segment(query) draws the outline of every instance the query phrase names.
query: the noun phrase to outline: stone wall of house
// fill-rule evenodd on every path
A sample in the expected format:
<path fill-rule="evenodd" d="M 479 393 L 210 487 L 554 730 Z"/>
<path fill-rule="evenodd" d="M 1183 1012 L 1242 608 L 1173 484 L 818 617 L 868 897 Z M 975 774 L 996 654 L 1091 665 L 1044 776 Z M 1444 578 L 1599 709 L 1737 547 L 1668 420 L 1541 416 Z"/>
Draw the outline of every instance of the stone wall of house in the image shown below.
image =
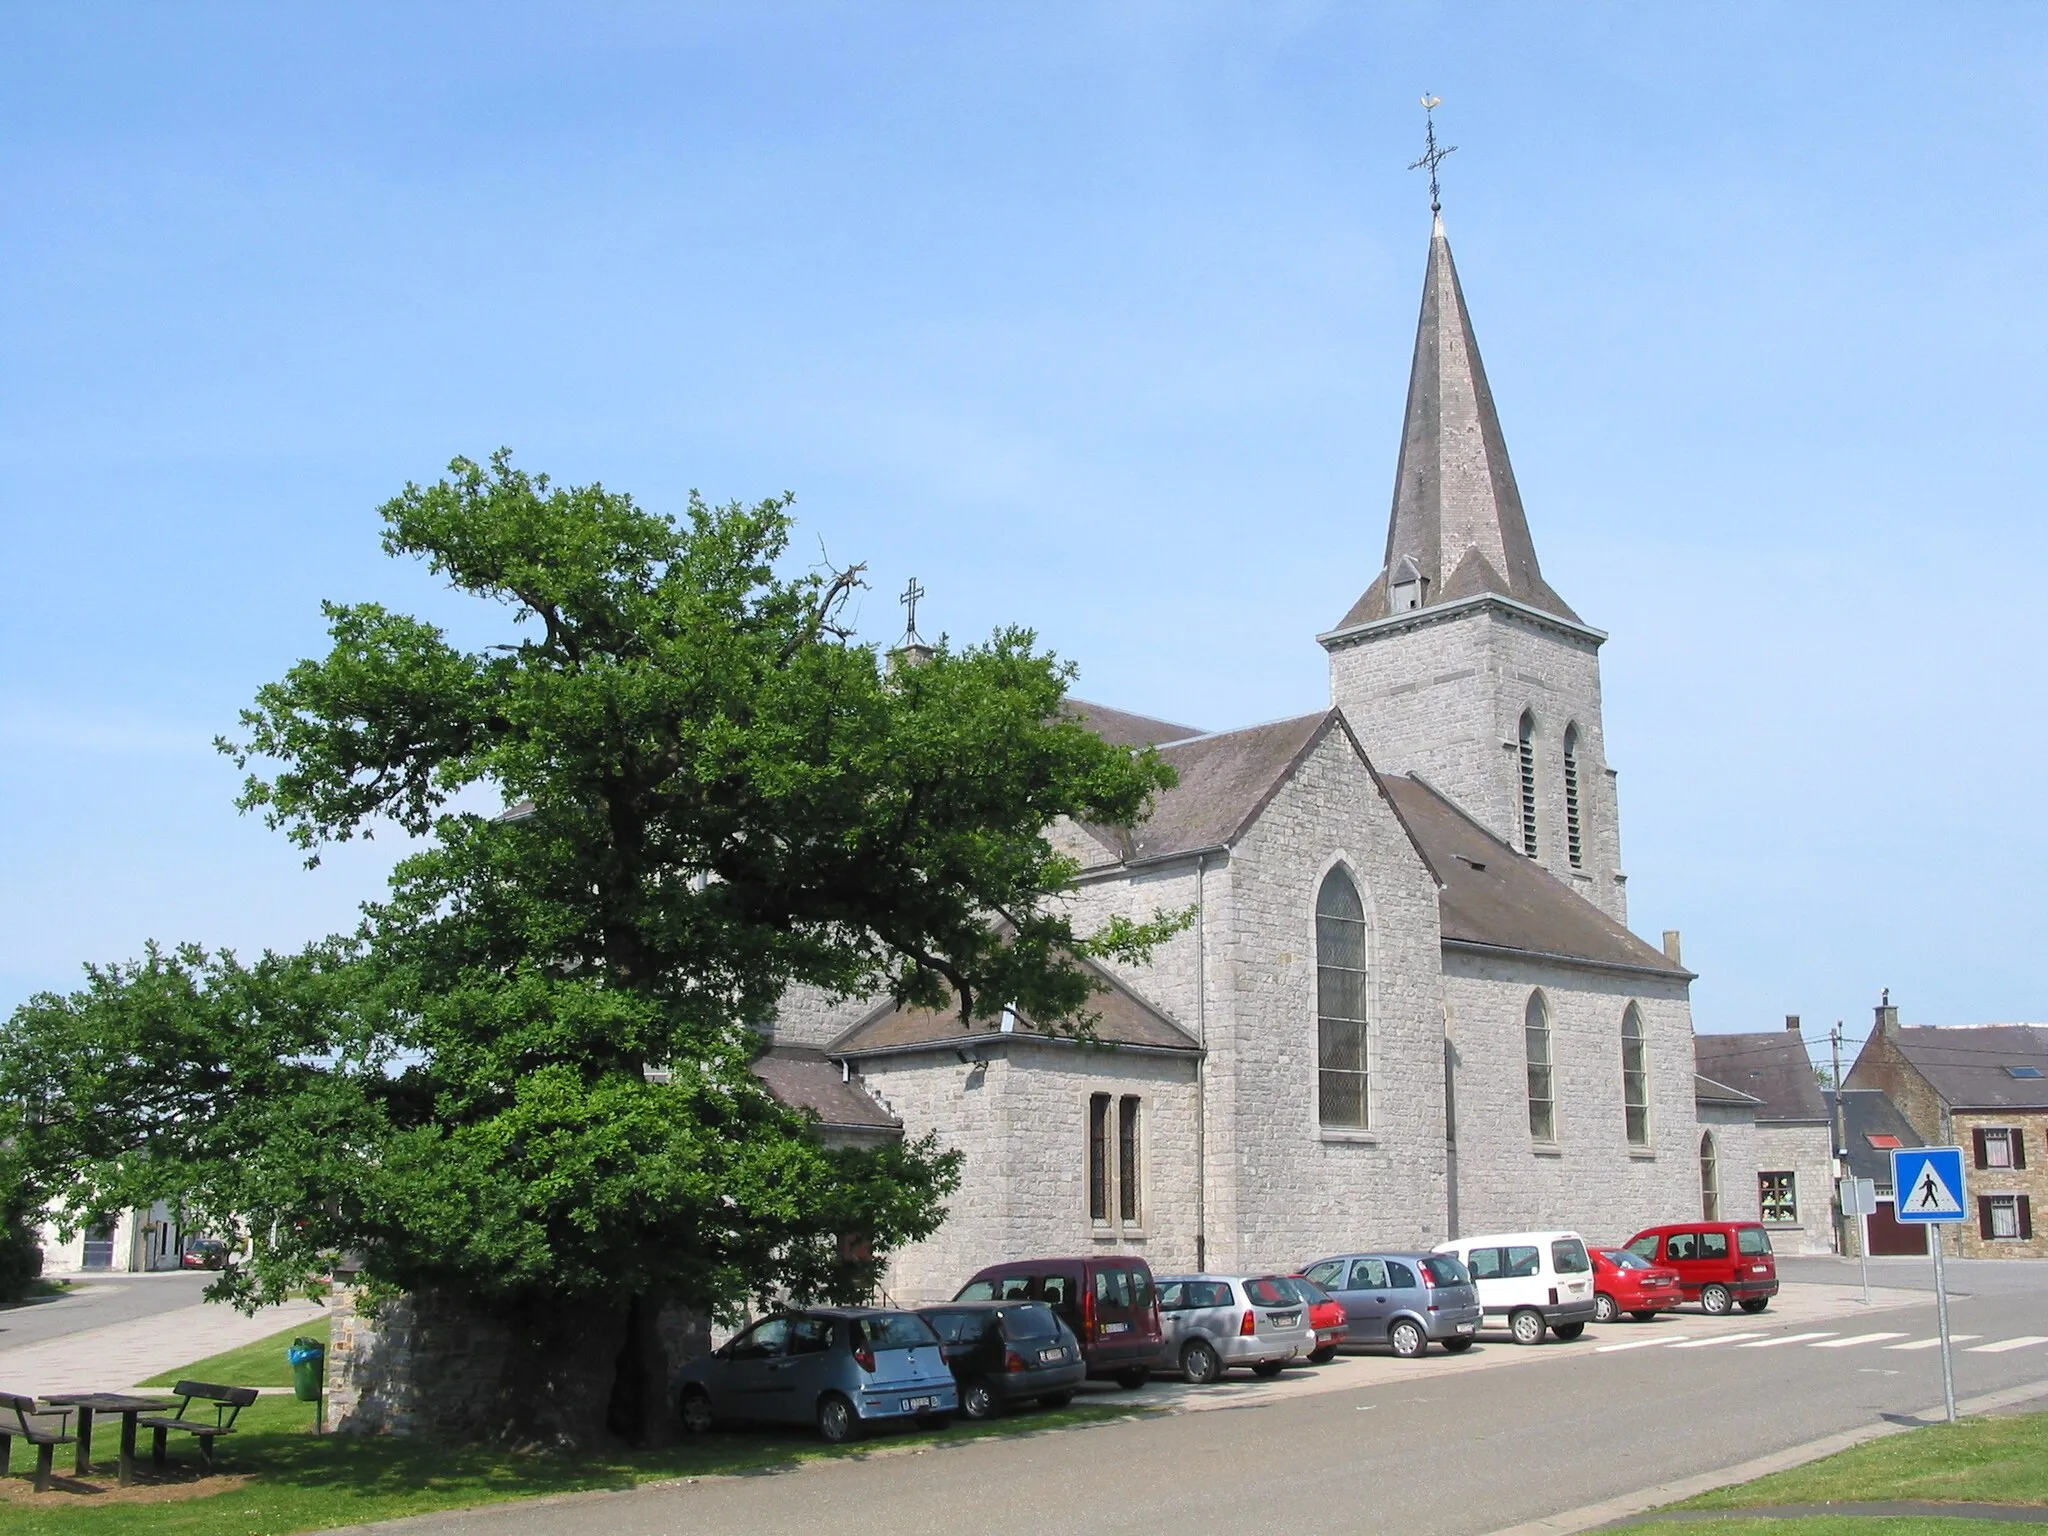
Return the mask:
<path fill-rule="evenodd" d="M 1600 970 L 1450 949 L 1444 963 L 1456 1117 L 1457 1225 L 1461 1234 L 1557 1227 L 1577 1230 L 1594 1242 L 1622 1242 L 1646 1226 L 1699 1214 L 1699 1119 L 1694 1093 L 1694 1038 L 1685 982 L 1670 977 Z M 1529 999 L 1541 991 L 1550 1023 L 1555 1138 L 1539 1143 L 1531 1133 L 1525 1023 Z M 1632 1003 L 1644 1021 L 1650 1107 L 1647 1144 L 1630 1144 L 1623 1100 L 1621 1021 Z M 1754 1163 L 1733 1160 L 1723 1149 L 1723 1188 L 1745 1185 L 1754 1210 Z"/>
<path fill-rule="evenodd" d="M 1331 691 L 1381 772 L 1418 774 L 1512 846 L 1520 849 L 1519 721 L 1525 709 L 1534 714 L 1540 863 L 1618 921 L 1627 922 L 1615 780 L 1605 754 L 1597 641 L 1578 631 L 1503 606 L 1483 605 L 1449 611 L 1424 607 L 1331 650 Z M 1574 868 L 1568 857 L 1563 745 L 1567 726 L 1577 725 L 1582 861 Z"/>
<path fill-rule="evenodd" d="M 1881 1089 L 1927 1145 L 1947 1145 L 1950 1132 L 1942 1102 L 1926 1079 L 1907 1061 L 1885 1029 L 1881 1016 L 1844 1080 L 1849 1089 Z"/>
<path fill-rule="evenodd" d="M 1753 1171 L 1758 1167 L 1758 1131 L 1752 1108 L 1706 1104 L 1697 1107 L 1701 1132 L 1713 1134 L 1719 1154 L 1721 1195 L 1720 1218 L 1725 1221 L 1755 1221 L 1761 1219 Z M 1700 1161 L 1696 1147 L 1691 1205 L 1666 1221 L 1686 1220 L 1702 1213 Z"/>
<path fill-rule="evenodd" d="M 1162 1273 L 1195 1267 L 1196 1065 L 1190 1057 L 1011 1036 L 977 1039 L 972 1052 L 982 1059 L 963 1063 L 951 1048 L 870 1058 L 860 1065 L 863 1085 L 903 1121 L 910 1136 L 935 1127 L 946 1145 L 965 1154 L 961 1183 L 934 1237 L 905 1247 L 894 1256 L 882 1285 L 899 1305 L 949 1299 L 980 1267 L 1025 1258 L 1105 1252 L 1136 1253 Z M 1126 1225 L 1113 1205 L 1107 1223 L 1092 1220 L 1089 1195 L 1089 1100 L 1096 1094 L 1139 1099 L 1139 1221 Z"/>
<path fill-rule="evenodd" d="M 1766 1172 L 1787 1171 L 1794 1175 L 1797 1219 L 1789 1223 L 1767 1221 L 1776 1252 L 1819 1254 L 1835 1252 L 1834 1180 L 1831 1130 L 1825 1122 L 1808 1123 L 1759 1121 L 1756 1128 L 1758 1200 L 1761 1211 L 1761 1180 Z"/>
<path fill-rule="evenodd" d="M 2048 1258 L 2048 1111 L 2008 1109 L 1995 1111 L 1955 1111 L 1952 1116 L 1954 1140 L 1964 1150 L 1967 1220 L 1957 1228 L 1949 1249 L 1966 1257 L 1993 1258 Z M 2024 1196 L 2029 1202 L 2032 1238 L 1985 1238 L 1982 1226 L 1980 1200 L 1987 1196 Z M 1979 1168 L 1975 1161 L 1975 1130 L 2004 1129 L 2013 1133 L 2023 1145 L 2024 1168 Z"/>
<path fill-rule="evenodd" d="M 789 987 L 781 997 L 772 1031 L 772 1039 L 779 1044 L 823 1048 L 867 1014 L 882 1000 L 879 996 L 866 998 L 835 998 L 815 987 L 800 984 Z"/>

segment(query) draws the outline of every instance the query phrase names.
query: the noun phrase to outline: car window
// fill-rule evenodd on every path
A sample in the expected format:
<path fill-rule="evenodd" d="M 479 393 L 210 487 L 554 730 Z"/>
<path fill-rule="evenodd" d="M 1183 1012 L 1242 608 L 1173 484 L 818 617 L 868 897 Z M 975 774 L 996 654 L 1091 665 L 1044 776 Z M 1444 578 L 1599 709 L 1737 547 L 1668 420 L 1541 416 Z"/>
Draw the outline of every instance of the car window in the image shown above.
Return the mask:
<path fill-rule="evenodd" d="M 1173 1312 L 1186 1309 L 1186 1282 L 1168 1281 L 1161 1283 L 1159 1290 L 1159 1304 L 1162 1312 Z"/>
<path fill-rule="evenodd" d="M 1058 1336 L 1059 1326 L 1055 1314 L 1043 1303 L 1004 1308 L 1000 1314 L 1002 1330 L 1010 1339 L 1038 1339 Z"/>
<path fill-rule="evenodd" d="M 1254 1305 L 1270 1307 L 1295 1304 L 1297 1300 L 1281 1280 L 1275 1277 L 1258 1277 L 1244 1281 L 1244 1289 L 1247 1296 Z"/>
<path fill-rule="evenodd" d="M 855 1342 L 876 1350 L 912 1348 L 937 1343 L 936 1335 L 923 1318 L 911 1313 L 879 1313 L 855 1320 L 853 1326 Z"/>
<path fill-rule="evenodd" d="M 1327 1291 L 1320 1285 L 1304 1277 L 1292 1277 L 1288 1282 L 1299 1299 L 1311 1305 L 1332 1300 Z"/>
<path fill-rule="evenodd" d="M 737 1360 L 753 1360 L 783 1357 L 787 1350 L 790 1319 L 778 1316 L 760 1322 L 736 1338 L 730 1347 L 730 1358 Z"/>
<path fill-rule="evenodd" d="M 1074 1303 L 1072 1277 L 1066 1274 L 1054 1274 L 1041 1277 L 1037 1298 L 1056 1308 L 1070 1308 Z M 1020 1291 L 1013 1294 L 1006 1294 L 1003 1299 L 1025 1299 L 1025 1293 Z"/>
<path fill-rule="evenodd" d="M 1502 1278 L 1522 1278 L 1538 1275 L 1540 1267 L 1540 1252 L 1533 1246 L 1513 1245 L 1505 1249 L 1505 1261 L 1502 1267 Z"/>
<path fill-rule="evenodd" d="M 1207 1308 L 1232 1306 L 1234 1301 L 1227 1281 L 1196 1281 L 1187 1283 L 1188 1308 Z"/>
<path fill-rule="evenodd" d="M 1388 1260 L 1387 1265 L 1390 1286 L 1397 1289 L 1415 1289 L 1418 1283 L 1413 1270 L 1407 1265 L 1398 1261 Z"/>
<path fill-rule="evenodd" d="M 830 1349 L 833 1336 L 833 1322 L 828 1318 L 802 1317 L 792 1321 L 788 1336 L 788 1354 L 795 1355 L 821 1353 Z"/>
<path fill-rule="evenodd" d="M 1773 1253 L 1768 1233 L 1760 1227 L 1745 1227 L 1737 1230 L 1738 1252 L 1747 1256 L 1763 1256 Z"/>
<path fill-rule="evenodd" d="M 1111 1307 L 1128 1311 L 1131 1305 L 1129 1272 L 1118 1268 L 1103 1267 L 1095 1270 L 1093 1282 L 1093 1295 L 1098 1308 Z"/>
<path fill-rule="evenodd" d="M 1383 1290 L 1388 1286 L 1385 1262 L 1377 1259 L 1364 1259 L 1353 1262 L 1351 1285 L 1353 1289 Z"/>
<path fill-rule="evenodd" d="M 1645 1270 L 1652 1267 L 1648 1260 L 1632 1249 L 1598 1250 L 1601 1258 L 1620 1269 L 1631 1270 Z"/>
<path fill-rule="evenodd" d="M 1447 1255 L 1436 1255 L 1421 1261 L 1423 1270 L 1438 1286 L 1463 1286 L 1471 1283 L 1471 1275 L 1458 1260 Z"/>
<path fill-rule="evenodd" d="M 1637 1238 L 1628 1245 L 1628 1251 L 1633 1253 L 1646 1260 L 1653 1261 L 1656 1256 L 1660 1239 L 1657 1235 L 1652 1234 Z"/>
<path fill-rule="evenodd" d="M 1728 1234 L 1724 1231 L 1704 1231 L 1699 1234 L 1699 1259 L 1704 1260 L 1725 1260 L 1729 1253 Z"/>
<path fill-rule="evenodd" d="M 1344 1263 L 1340 1260 L 1321 1262 L 1309 1268 L 1306 1272 L 1308 1278 L 1323 1287 L 1333 1289 L 1343 1289 Z"/>
<path fill-rule="evenodd" d="M 1559 1275 L 1574 1275 L 1588 1272 L 1590 1265 L 1586 1249 L 1578 1238 L 1564 1238 L 1552 1241 L 1551 1250 L 1553 1268 Z"/>
<path fill-rule="evenodd" d="M 1475 1280 L 1487 1280 L 1499 1278 L 1503 1267 L 1503 1250 L 1499 1248 L 1475 1248 L 1470 1251 L 1468 1261 L 1471 1274 Z"/>
<path fill-rule="evenodd" d="M 957 1301 L 983 1301 L 995 1299 L 995 1287 L 999 1282 L 992 1280 L 978 1280 L 968 1283 L 953 1299 Z"/>
<path fill-rule="evenodd" d="M 1666 1244 L 1666 1252 L 1669 1259 L 1675 1262 L 1689 1262 L 1698 1258 L 1697 1234 L 1689 1232 L 1669 1234 Z"/>
<path fill-rule="evenodd" d="M 981 1314 L 969 1312 L 927 1312 L 922 1314 L 943 1343 L 952 1344 L 959 1343 L 969 1331 L 968 1322 Z"/>
<path fill-rule="evenodd" d="M 992 1299 L 1005 1300 L 1022 1300 L 1030 1297 L 1034 1278 L 1027 1276 L 1017 1276 L 1005 1279 L 1000 1285 Z M 1050 1284 L 1062 1277 L 1048 1277 L 1045 1283 Z"/>
<path fill-rule="evenodd" d="M 1136 1309 L 1145 1310 L 1152 1307 L 1154 1298 L 1152 1281 L 1148 1271 L 1133 1269 L 1124 1271 L 1129 1295 L 1129 1305 Z"/>

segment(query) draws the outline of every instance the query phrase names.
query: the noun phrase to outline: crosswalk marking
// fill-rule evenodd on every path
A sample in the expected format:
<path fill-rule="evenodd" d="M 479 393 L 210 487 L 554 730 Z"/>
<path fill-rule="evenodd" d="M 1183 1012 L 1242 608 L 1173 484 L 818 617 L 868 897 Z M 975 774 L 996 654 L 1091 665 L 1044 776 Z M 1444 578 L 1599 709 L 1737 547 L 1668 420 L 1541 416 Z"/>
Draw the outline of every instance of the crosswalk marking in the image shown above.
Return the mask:
<path fill-rule="evenodd" d="M 1832 1338 L 1836 1335 L 1831 1331 L 1822 1331 L 1788 1335 L 1758 1340 L 1754 1342 L 1741 1344 L 1739 1348 L 1748 1349 L 1766 1348 Z"/>
<path fill-rule="evenodd" d="M 1999 1353 L 2042 1344 L 2048 1344 L 2048 1336 L 2021 1336 L 1988 1344 L 1975 1345 L 1969 1352 L 1978 1353 Z"/>
<path fill-rule="evenodd" d="M 1814 1344 L 1810 1347 L 1821 1349 L 1843 1348 L 1907 1337 L 1903 1332 L 1876 1332 Z"/>
<path fill-rule="evenodd" d="M 1719 1344 L 1724 1344 L 1762 1337 L 1758 1333 L 1746 1332 L 1718 1336 L 1690 1339 L 1674 1344 L 1674 1348 L 1682 1349 L 1706 1347 Z"/>
<path fill-rule="evenodd" d="M 1915 1351 L 1937 1348 L 1940 1343 L 1940 1337 L 1936 1336 L 1907 1343 L 1884 1346 L 1889 1350 L 1902 1351 Z M 1951 1343 L 1958 1343 L 1977 1339 L 1983 1336 L 1968 1334 L 1951 1334 Z"/>
<path fill-rule="evenodd" d="M 1639 1339 L 1617 1344 L 1598 1346 L 1595 1353 L 1619 1352 L 1675 1342 L 1676 1335 L 1663 1337 Z"/>

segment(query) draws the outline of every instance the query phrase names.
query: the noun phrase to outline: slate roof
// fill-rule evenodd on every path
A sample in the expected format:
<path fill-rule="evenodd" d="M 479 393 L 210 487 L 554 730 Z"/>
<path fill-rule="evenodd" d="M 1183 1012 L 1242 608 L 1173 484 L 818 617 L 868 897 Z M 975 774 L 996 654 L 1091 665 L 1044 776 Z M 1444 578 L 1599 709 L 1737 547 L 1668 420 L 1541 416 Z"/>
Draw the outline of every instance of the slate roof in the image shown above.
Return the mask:
<path fill-rule="evenodd" d="M 1504 595 L 1577 624 L 1578 617 L 1548 585 L 1541 573 L 1495 407 L 1441 218 L 1434 223 L 1412 365 L 1383 571 L 1339 623 L 1335 633 L 1390 615 L 1386 574 L 1403 558 L 1411 559 L 1426 582 L 1423 607 L 1485 593 Z"/>
<path fill-rule="evenodd" d="M 1091 702 L 1071 698 L 1066 701 L 1064 713 L 1083 724 L 1105 741 L 1115 745 L 1132 746 L 1154 746 L 1205 734 L 1199 728 L 1175 724 Z"/>
<path fill-rule="evenodd" d="M 1695 1072 L 1695 1103 L 1715 1104 L 1740 1107 L 1758 1105 L 1761 1101 L 1754 1096 Z"/>
<path fill-rule="evenodd" d="M 1441 935 L 1448 942 L 1540 955 L 1565 957 L 1600 965 L 1655 972 L 1686 980 L 1692 974 L 1593 906 L 1537 864 L 1514 851 L 1424 781 L 1411 776 L 1385 776 L 1382 781 L 1392 803 L 1440 884 Z"/>
<path fill-rule="evenodd" d="M 1900 1028 L 1892 1039 L 1895 1048 L 1915 1067 L 1951 1109 L 2048 1109 L 2048 1024 L 1998 1024 L 1970 1026 L 1909 1026 Z M 2008 1066 L 2035 1066 L 2045 1074 L 2039 1079 L 2016 1079 L 2003 1069 Z"/>
<path fill-rule="evenodd" d="M 1759 1122 L 1825 1122 L 1828 1109 L 1800 1034 L 1782 1029 L 1777 1031 L 1701 1034 L 1694 1037 L 1697 1071 L 1716 1081 L 1742 1089 L 1760 1100 Z"/>
<path fill-rule="evenodd" d="M 842 1034 L 828 1048 L 830 1055 L 854 1057 L 892 1051 L 961 1044 L 990 1038 L 1048 1038 L 1050 1033 L 1024 1015 L 1014 1013 L 1014 1029 L 1006 1035 L 1001 1021 L 977 1020 L 963 1024 L 956 1008 L 941 1010 L 905 1007 L 886 1000 Z M 1102 968 L 1084 960 L 1079 962 L 1103 988 L 1089 1003 L 1088 1010 L 1098 1015 L 1093 1032 L 1094 1041 L 1104 1045 L 1135 1047 L 1192 1054 L 1201 1051 L 1199 1044 L 1167 1015 Z"/>
<path fill-rule="evenodd" d="M 902 1121 L 882 1108 L 858 1083 L 843 1080 L 841 1067 L 822 1051 L 805 1047 L 773 1046 L 752 1064 L 752 1071 L 778 1100 L 790 1107 L 815 1113 L 823 1128 L 887 1134 L 901 1134 Z"/>
<path fill-rule="evenodd" d="M 1849 1171 L 1852 1176 L 1872 1179 L 1882 1189 L 1892 1188 L 1891 1149 L 1872 1146 L 1871 1135 L 1895 1137 L 1901 1147 L 1914 1148 L 1925 1142 L 1883 1091 L 1872 1089 L 1847 1089 L 1842 1094 L 1842 1113 Z M 1831 1114 L 1835 1093 L 1824 1090 L 1824 1102 Z"/>

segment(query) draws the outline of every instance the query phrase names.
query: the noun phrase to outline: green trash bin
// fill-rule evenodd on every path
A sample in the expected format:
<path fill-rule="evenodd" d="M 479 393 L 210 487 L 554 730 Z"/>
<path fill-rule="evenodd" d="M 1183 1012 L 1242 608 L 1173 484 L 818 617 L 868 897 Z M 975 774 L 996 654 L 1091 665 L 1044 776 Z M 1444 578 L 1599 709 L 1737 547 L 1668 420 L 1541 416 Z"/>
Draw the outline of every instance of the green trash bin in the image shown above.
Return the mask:
<path fill-rule="evenodd" d="M 295 1395 L 301 1402 L 320 1402 L 323 1393 L 325 1344 L 311 1337 L 300 1336 L 293 1340 L 288 1353 L 288 1359 L 292 1369 Z"/>

